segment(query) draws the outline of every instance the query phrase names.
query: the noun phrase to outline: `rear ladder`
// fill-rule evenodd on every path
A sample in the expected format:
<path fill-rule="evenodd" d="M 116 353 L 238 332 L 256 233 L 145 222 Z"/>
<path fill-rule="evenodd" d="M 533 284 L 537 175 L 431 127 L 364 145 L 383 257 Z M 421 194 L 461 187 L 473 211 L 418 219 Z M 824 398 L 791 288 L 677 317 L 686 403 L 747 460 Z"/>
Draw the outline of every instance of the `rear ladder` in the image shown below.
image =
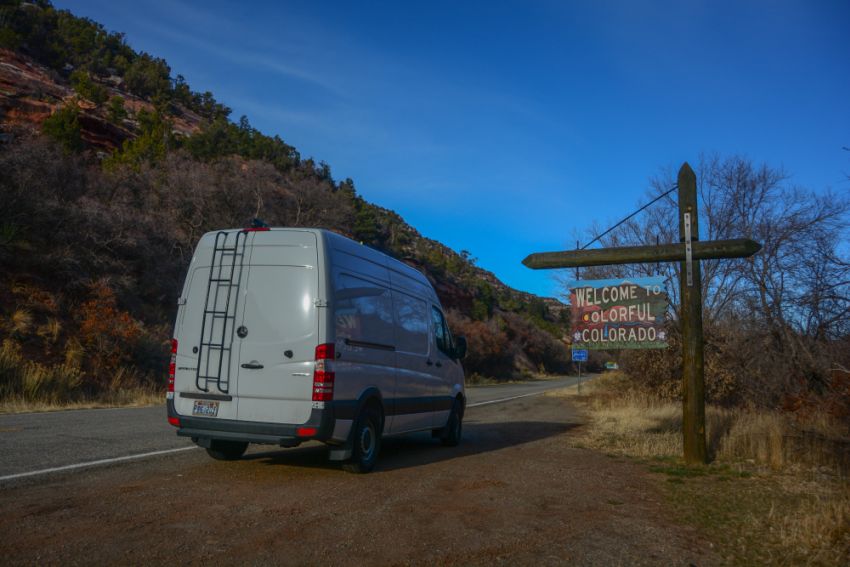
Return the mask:
<path fill-rule="evenodd" d="M 222 231 L 216 234 L 204 307 L 196 375 L 196 387 L 203 392 L 209 392 L 210 383 L 214 383 L 220 392 L 228 393 L 230 384 L 231 358 L 238 297 L 242 276 L 247 235 L 247 231 L 229 232 Z M 229 237 L 235 234 L 235 238 Z"/>

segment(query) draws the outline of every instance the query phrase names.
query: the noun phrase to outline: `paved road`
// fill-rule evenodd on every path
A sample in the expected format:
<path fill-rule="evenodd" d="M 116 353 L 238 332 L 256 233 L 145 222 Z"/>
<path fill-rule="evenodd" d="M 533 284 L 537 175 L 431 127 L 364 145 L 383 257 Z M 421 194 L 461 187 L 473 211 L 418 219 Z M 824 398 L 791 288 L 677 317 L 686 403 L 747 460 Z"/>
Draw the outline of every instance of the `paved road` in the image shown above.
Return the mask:
<path fill-rule="evenodd" d="M 128 565 L 334 565 L 352 563 L 371 565 L 713 565 L 722 564 L 707 542 L 668 507 L 664 484 L 642 464 L 576 446 L 584 423 L 568 397 L 538 396 L 471 407 L 466 414 L 463 443 L 447 449 L 426 433 L 385 440 L 375 472 L 367 475 L 346 475 L 317 443 L 284 450 L 260 446 L 236 462 L 219 462 L 196 449 L 120 464 L 0 483 L 0 565 Z M 523 391 L 514 385 L 473 390 L 471 398 L 479 400 Z M 107 423 L 106 415 L 145 414 L 145 409 L 120 412 L 86 412 Z M 161 408 L 153 408 L 154 425 L 162 420 Z M 383 527 L 391 527 L 391 537 L 381 537 Z M 175 434 L 166 427 L 166 436 L 171 443 Z M 527 385 L 537 391 L 542 384 Z"/>
<path fill-rule="evenodd" d="M 576 385 L 579 378 L 573 376 L 554 379 L 531 382 L 471 387 L 467 387 L 468 402 L 469 406 L 483 405 L 489 402 L 515 397 L 538 394 L 549 390 Z M 583 375 L 582 383 L 586 382 L 588 377 Z"/>
<path fill-rule="evenodd" d="M 176 436 L 174 428 L 167 424 L 164 405 L 152 407 L 82 410 L 42 413 L 0 415 L 0 482 L 13 480 L 29 473 L 102 461 L 113 462 L 116 458 L 134 457 L 151 453 L 173 451 L 196 447 L 188 439 Z M 546 391 L 576 384 L 577 377 L 565 377 L 551 380 L 512 384 L 474 387 L 468 388 L 469 406 L 483 405 L 517 397 L 538 394 Z"/>

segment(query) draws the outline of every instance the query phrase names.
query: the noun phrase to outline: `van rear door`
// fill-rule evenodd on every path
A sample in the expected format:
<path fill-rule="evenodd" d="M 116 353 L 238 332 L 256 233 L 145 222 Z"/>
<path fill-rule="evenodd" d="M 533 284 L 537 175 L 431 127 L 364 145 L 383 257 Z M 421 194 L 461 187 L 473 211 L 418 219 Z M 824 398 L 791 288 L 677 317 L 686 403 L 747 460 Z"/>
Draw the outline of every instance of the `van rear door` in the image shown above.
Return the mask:
<path fill-rule="evenodd" d="M 312 408 L 312 374 L 315 349 L 318 344 L 319 320 L 316 303 L 319 291 L 319 263 L 316 234 L 310 232 L 291 230 L 274 230 L 254 233 L 246 272 L 247 280 L 240 302 L 243 306 L 233 349 L 238 352 L 237 383 L 239 421 L 300 424 L 308 421 Z"/>
<path fill-rule="evenodd" d="M 243 281 L 245 251 L 249 233 L 232 230 L 206 234 L 198 244 L 179 304 L 175 333 L 178 344 L 175 367 L 175 408 L 178 414 L 229 419 L 237 419 L 237 404 L 235 398 L 235 378 L 232 339 L 238 311 L 239 288 Z"/>

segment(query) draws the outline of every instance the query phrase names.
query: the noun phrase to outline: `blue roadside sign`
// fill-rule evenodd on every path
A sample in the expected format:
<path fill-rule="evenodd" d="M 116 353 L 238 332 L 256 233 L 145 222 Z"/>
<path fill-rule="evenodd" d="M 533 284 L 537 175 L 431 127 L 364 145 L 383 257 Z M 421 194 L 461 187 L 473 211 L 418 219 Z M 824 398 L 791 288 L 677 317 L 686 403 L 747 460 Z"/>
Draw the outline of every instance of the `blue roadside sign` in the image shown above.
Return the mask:
<path fill-rule="evenodd" d="M 584 349 L 576 349 L 572 351 L 572 361 L 588 361 L 588 350 Z"/>

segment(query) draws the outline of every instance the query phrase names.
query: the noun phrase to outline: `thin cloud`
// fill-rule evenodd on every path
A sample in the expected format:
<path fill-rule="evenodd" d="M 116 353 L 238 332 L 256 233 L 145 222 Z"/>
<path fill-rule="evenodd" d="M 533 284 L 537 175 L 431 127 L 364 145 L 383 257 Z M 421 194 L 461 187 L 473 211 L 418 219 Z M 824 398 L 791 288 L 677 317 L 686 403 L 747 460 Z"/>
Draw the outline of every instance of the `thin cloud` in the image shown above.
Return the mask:
<path fill-rule="evenodd" d="M 231 98 L 231 103 L 243 113 L 247 115 L 253 123 L 258 119 L 286 124 L 295 124 L 306 125 L 316 128 L 331 128 L 327 120 L 323 119 L 323 114 L 305 111 L 289 110 L 263 102 L 242 97 Z"/>
<path fill-rule="evenodd" d="M 342 95 L 343 91 L 334 83 L 321 75 L 312 72 L 297 66 L 270 59 L 265 55 L 252 51 L 235 49 L 231 46 L 223 46 L 215 42 L 188 35 L 181 31 L 161 25 L 157 27 L 157 33 L 174 41 L 199 49 L 224 60 L 241 65 L 246 65 L 280 75 L 312 84 L 338 95 Z"/>

